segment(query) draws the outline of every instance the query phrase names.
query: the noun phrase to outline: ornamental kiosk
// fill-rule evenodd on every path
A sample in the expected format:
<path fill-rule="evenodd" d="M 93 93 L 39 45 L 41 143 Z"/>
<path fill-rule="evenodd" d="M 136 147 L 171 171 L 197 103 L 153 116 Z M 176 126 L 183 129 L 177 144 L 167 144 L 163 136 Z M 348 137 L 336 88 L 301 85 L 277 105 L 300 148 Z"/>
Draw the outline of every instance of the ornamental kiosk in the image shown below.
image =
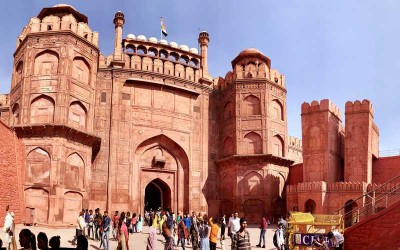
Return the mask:
<path fill-rule="evenodd" d="M 306 213 L 296 212 L 292 212 L 288 219 L 288 226 L 287 230 L 288 238 L 289 249 L 314 249 L 313 242 L 314 240 L 318 239 L 319 235 L 323 234 L 325 236 L 325 240 L 332 246 L 331 241 L 327 238 L 327 234 L 330 230 L 331 232 L 337 231 L 343 234 L 344 232 L 344 224 L 342 215 L 325 215 Z"/>

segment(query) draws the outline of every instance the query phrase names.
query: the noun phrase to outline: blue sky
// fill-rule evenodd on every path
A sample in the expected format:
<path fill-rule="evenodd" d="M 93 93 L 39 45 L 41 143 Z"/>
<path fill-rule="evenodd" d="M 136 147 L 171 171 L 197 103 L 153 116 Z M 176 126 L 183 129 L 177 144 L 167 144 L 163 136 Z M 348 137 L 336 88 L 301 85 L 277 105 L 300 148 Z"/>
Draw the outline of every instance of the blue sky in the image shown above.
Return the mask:
<path fill-rule="evenodd" d="M 112 54 L 114 41 L 114 26 L 112 22 L 115 12 L 120 10 L 125 13 L 124 36 L 130 34 L 160 37 L 160 24 L 159 19 L 162 15 L 168 31 L 167 40 L 196 47 L 199 30 L 207 30 L 210 35 L 209 58 L 209 70 L 213 77 L 224 76 L 231 68 L 231 62 L 240 51 L 250 47 L 256 47 L 272 60 L 272 66 L 286 76 L 289 134 L 301 138 L 301 125 L 300 108 L 302 103 L 329 98 L 342 110 L 342 119 L 344 123 L 344 106 L 346 102 L 365 99 L 371 100 L 374 106 L 376 123 L 380 130 L 380 150 L 400 149 L 400 134 L 398 130 L 400 119 L 398 114 L 400 86 L 398 74 L 400 69 L 400 1 L 392 0 L 373 1 L 365 0 L 340 0 L 332 1 L 310 0 L 275 1 L 267 0 L 204 0 L 200 1 L 176 0 L 144 0 L 140 1 L 126 0 L 77 0 L 73 1 L 16 0 L 12 1 L 1 1 L 0 31 L 2 35 L 0 42 L 0 94 L 9 92 L 11 77 L 13 57 L 17 37 L 32 16 L 36 16 L 43 7 L 48 7 L 61 3 L 70 4 L 89 18 L 89 26 L 100 34 L 100 50 L 105 55 Z"/>

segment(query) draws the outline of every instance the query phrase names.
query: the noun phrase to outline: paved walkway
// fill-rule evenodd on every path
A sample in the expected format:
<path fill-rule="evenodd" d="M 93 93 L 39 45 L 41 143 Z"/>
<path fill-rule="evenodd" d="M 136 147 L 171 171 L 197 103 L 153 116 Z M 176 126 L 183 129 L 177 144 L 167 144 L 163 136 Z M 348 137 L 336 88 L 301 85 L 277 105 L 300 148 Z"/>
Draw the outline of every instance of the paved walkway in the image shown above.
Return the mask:
<path fill-rule="evenodd" d="M 60 235 L 61 239 L 61 247 L 76 247 L 75 242 L 73 241 L 75 233 L 75 229 L 56 229 L 40 227 L 32 226 L 34 227 L 26 227 L 22 225 L 16 225 L 17 240 L 16 238 L 18 247 L 20 246 L 18 241 L 19 239 L 18 235 L 22 228 L 26 228 L 30 229 L 36 236 L 40 232 L 46 233 L 49 239 L 54 236 Z M 129 241 L 130 250 L 142 250 L 146 249 L 146 243 L 148 235 L 148 227 L 144 225 L 142 233 L 137 233 L 131 234 Z M 250 226 L 248 230 L 250 234 L 252 249 L 257 249 L 256 246 L 259 240 L 259 234 L 260 230 L 255 226 Z M 276 227 L 272 226 L 267 229 L 266 238 L 267 243 L 265 249 L 275 249 L 272 242 L 273 234 Z M 100 242 L 98 241 L 89 240 L 89 249 L 95 249 L 99 250 Z M 163 237 L 160 235 L 158 235 L 158 250 L 163 250 Z M 113 240 L 110 240 L 110 250 L 114 250 L 117 246 L 117 242 Z M 228 250 L 230 249 L 231 241 L 228 237 L 225 242 L 225 249 Z M 3 231 L 1 234 L 1 239 L 5 242 L 5 235 Z M 222 249 L 218 240 L 217 249 Z M 186 249 L 192 249 L 191 245 L 186 245 Z M 181 247 L 177 247 L 178 250 L 182 249 Z M 112 235 L 110 232 L 110 238 Z"/>

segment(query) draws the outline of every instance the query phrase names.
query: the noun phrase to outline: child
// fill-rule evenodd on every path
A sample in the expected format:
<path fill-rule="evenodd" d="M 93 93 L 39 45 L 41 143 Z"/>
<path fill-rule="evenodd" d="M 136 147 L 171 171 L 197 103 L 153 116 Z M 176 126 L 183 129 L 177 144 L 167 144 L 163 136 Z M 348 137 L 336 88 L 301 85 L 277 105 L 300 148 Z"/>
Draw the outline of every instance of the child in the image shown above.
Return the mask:
<path fill-rule="evenodd" d="M 325 240 L 325 239 L 324 235 L 319 235 L 318 239 L 313 241 L 313 246 L 314 246 L 318 247 L 315 249 L 329 250 L 329 248 L 328 244 Z"/>

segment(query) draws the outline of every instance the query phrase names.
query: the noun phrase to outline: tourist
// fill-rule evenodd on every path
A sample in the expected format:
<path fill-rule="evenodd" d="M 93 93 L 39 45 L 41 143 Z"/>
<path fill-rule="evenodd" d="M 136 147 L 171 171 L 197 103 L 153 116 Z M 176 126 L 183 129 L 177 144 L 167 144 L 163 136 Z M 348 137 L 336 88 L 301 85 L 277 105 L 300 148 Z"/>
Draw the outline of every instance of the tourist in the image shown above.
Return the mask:
<path fill-rule="evenodd" d="M 228 234 L 232 241 L 231 226 L 231 222 L 234 218 L 234 214 L 233 212 L 229 218 L 228 223 Z"/>
<path fill-rule="evenodd" d="M 37 236 L 37 243 L 38 249 L 45 250 L 49 249 L 48 246 L 48 239 L 47 235 L 43 232 L 40 232 Z"/>
<path fill-rule="evenodd" d="M 232 241 L 233 239 L 233 235 L 234 235 L 239 231 L 240 227 L 240 217 L 239 219 L 238 214 L 239 213 L 235 212 L 233 217 L 229 222 L 229 227 Z"/>
<path fill-rule="evenodd" d="M 89 210 L 88 228 L 88 230 L 87 234 L 90 239 L 91 234 L 92 236 L 91 240 L 92 239 L 94 239 L 93 223 L 94 221 L 93 211 L 91 210 Z"/>
<path fill-rule="evenodd" d="M 108 215 L 108 211 L 104 211 L 104 216 L 102 224 L 103 230 L 104 237 L 103 235 L 102 238 L 102 239 L 104 250 L 109 250 L 109 238 L 111 219 Z"/>
<path fill-rule="evenodd" d="M 245 218 L 241 218 L 240 221 L 240 227 L 239 231 L 235 234 L 233 236 L 232 245 L 231 249 L 234 250 L 251 250 L 250 235 L 248 231 L 246 230 L 247 226 L 247 222 Z"/>
<path fill-rule="evenodd" d="M 157 240 L 156 236 L 157 232 L 157 219 L 158 219 L 156 214 L 153 214 L 154 218 L 149 218 L 149 221 L 152 221 L 153 223 L 150 227 L 149 231 L 149 235 L 147 241 L 147 245 L 146 250 L 156 250 Z"/>
<path fill-rule="evenodd" d="M 175 246 L 171 231 L 170 231 L 169 227 L 168 227 L 166 222 L 164 222 L 162 226 L 163 233 L 163 237 L 164 235 L 166 241 L 165 243 L 164 250 L 175 250 Z"/>
<path fill-rule="evenodd" d="M 319 235 L 318 239 L 317 239 L 312 242 L 313 246 L 315 246 L 318 248 L 316 249 L 325 250 L 329 250 L 329 246 L 327 241 L 325 241 L 325 238 L 323 234 Z"/>
<path fill-rule="evenodd" d="M 135 213 L 133 213 L 132 218 L 131 225 L 132 223 L 132 231 L 135 233 L 137 233 L 137 214 Z"/>
<path fill-rule="evenodd" d="M 187 231 L 186 226 L 183 220 L 180 220 L 178 224 L 178 241 L 177 246 L 178 246 L 180 242 L 183 250 L 185 249 L 185 239 L 187 239 L 189 234 L 188 233 L 188 229 Z"/>
<path fill-rule="evenodd" d="M 161 212 L 159 217 L 158 215 L 158 220 L 157 224 L 158 223 L 159 233 L 161 236 L 162 232 L 162 226 L 163 224 L 166 220 L 166 216 L 161 214 Z M 170 219 L 172 218 L 171 216 Z M 168 218 L 167 219 L 168 221 Z M 172 222 L 173 224 L 173 221 Z M 169 223 L 168 224 L 169 226 Z"/>
<path fill-rule="evenodd" d="M 88 230 L 90 219 L 90 214 L 87 208 L 84 213 L 84 217 L 83 215 L 85 222 L 85 226 L 83 230 L 83 235 L 86 235 L 86 230 Z"/>
<path fill-rule="evenodd" d="M 119 224 L 118 222 L 119 227 L 117 231 L 118 245 L 118 249 L 123 250 L 129 250 L 129 243 L 128 245 L 129 239 L 129 235 L 127 227 L 125 221 L 124 223 L 125 217 L 125 212 L 122 212 L 119 218 Z"/>
<path fill-rule="evenodd" d="M 207 217 L 205 214 L 200 222 L 199 232 L 200 240 L 200 250 L 210 250 L 209 241 L 210 230 L 208 224 Z"/>
<path fill-rule="evenodd" d="M 194 250 L 198 250 L 199 248 L 199 223 L 196 218 L 196 217 L 195 213 L 192 217 L 192 221 L 190 231 L 192 245 L 192 249 Z"/>
<path fill-rule="evenodd" d="M 100 229 L 102 221 L 102 215 L 100 213 L 100 209 L 98 208 L 95 209 L 94 222 L 94 226 L 95 240 L 100 240 L 101 238 L 101 234 Z"/>
<path fill-rule="evenodd" d="M 112 218 L 112 224 L 113 230 L 112 228 L 113 239 L 116 240 L 117 240 L 117 234 L 119 219 L 118 213 L 120 212 L 116 211 L 115 212 L 115 213 L 113 217 Z"/>
<path fill-rule="evenodd" d="M 77 220 L 76 229 L 76 240 L 79 235 L 82 235 L 82 230 L 83 232 L 85 222 L 83 217 L 83 213 L 81 212 L 80 211 L 79 216 Z"/>
<path fill-rule="evenodd" d="M 188 232 L 187 236 L 188 234 L 187 238 L 187 242 L 190 246 L 190 235 L 189 231 L 190 233 L 191 222 L 191 218 L 189 218 L 189 214 L 190 213 L 186 212 L 183 219 L 183 223 L 185 224 L 186 230 Z"/>
<path fill-rule="evenodd" d="M 80 235 L 79 237 L 78 235 L 77 242 L 77 247 L 76 249 L 84 250 L 88 250 L 88 242 L 85 236 L 84 235 Z"/>
<path fill-rule="evenodd" d="M 224 250 L 225 250 L 225 231 L 226 227 L 225 216 L 224 214 L 223 217 L 222 216 L 220 223 L 221 221 L 221 230 L 220 239 L 221 249 Z"/>
<path fill-rule="evenodd" d="M 8 243 L 6 248 L 10 250 L 15 250 L 17 249 L 17 245 L 15 235 L 15 223 L 14 219 L 15 215 L 13 212 L 10 212 L 11 218 L 11 226 L 8 230 L 8 239 L 7 237 Z"/>
<path fill-rule="evenodd" d="M 218 235 L 219 227 L 217 223 L 217 220 L 211 217 L 210 217 L 209 221 L 211 229 L 210 231 L 209 240 L 210 250 L 216 250 L 217 240 Z"/>
<path fill-rule="evenodd" d="M 267 228 L 268 224 L 267 226 L 267 221 L 264 215 L 261 220 L 260 231 L 260 233 L 259 244 L 255 246 L 258 247 L 266 248 L 265 247 L 266 242 L 265 240 L 265 236 Z M 261 247 L 262 242 L 263 240 L 263 244 Z"/>
<path fill-rule="evenodd" d="M 278 228 L 275 232 L 274 237 L 274 243 L 275 247 L 280 250 L 284 250 L 285 248 L 285 242 L 284 235 L 283 224 L 279 222 L 278 223 Z"/>
<path fill-rule="evenodd" d="M 35 236 L 30 230 L 25 228 L 24 230 L 23 228 L 19 234 L 19 242 L 22 248 L 21 250 L 23 249 L 28 250 L 36 250 L 36 240 Z"/>
<path fill-rule="evenodd" d="M 60 249 L 60 236 L 54 236 L 50 239 L 49 244 L 50 248 L 51 246 L 51 249 Z"/>
<path fill-rule="evenodd" d="M 336 250 L 341 250 L 343 249 L 344 237 L 342 234 L 336 231 L 332 232 L 331 230 L 327 235 L 330 240 L 332 241 L 332 245 L 334 246 Z"/>
<path fill-rule="evenodd" d="M 141 215 L 142 214 L 139 214 L 137 222 L 137 232 L 140 233 L 142 232 L 143 228 L 143 219 Z"/>
<path fill-rule="evenodd" d="M 11 241 L 11 237 L 10 233 L 12 229 L 12 223 L 13 219 L 10 212 L 9 211 L 9 205 L 7 205 L 6 208 L 6 213 L 4 223 L 3 230 L 5 234 L 5 245 L 7 249 Z"/>
<path fill-rule="evenodd" d="M 131 234 L 133 233 L 132 224 L 132 220 L 129 210 L 126 214 L 126 221 L 125 223 L 129 233 Z"/>
<path fill-rule="evenodd" d="M 173 211 L 171 214 L 170 210 L 168 213 L 167 211 L 167 225 L 169 228 L 171 233 L 172 232 L 173 232 L 174 221 L 173 216 Z"/>

